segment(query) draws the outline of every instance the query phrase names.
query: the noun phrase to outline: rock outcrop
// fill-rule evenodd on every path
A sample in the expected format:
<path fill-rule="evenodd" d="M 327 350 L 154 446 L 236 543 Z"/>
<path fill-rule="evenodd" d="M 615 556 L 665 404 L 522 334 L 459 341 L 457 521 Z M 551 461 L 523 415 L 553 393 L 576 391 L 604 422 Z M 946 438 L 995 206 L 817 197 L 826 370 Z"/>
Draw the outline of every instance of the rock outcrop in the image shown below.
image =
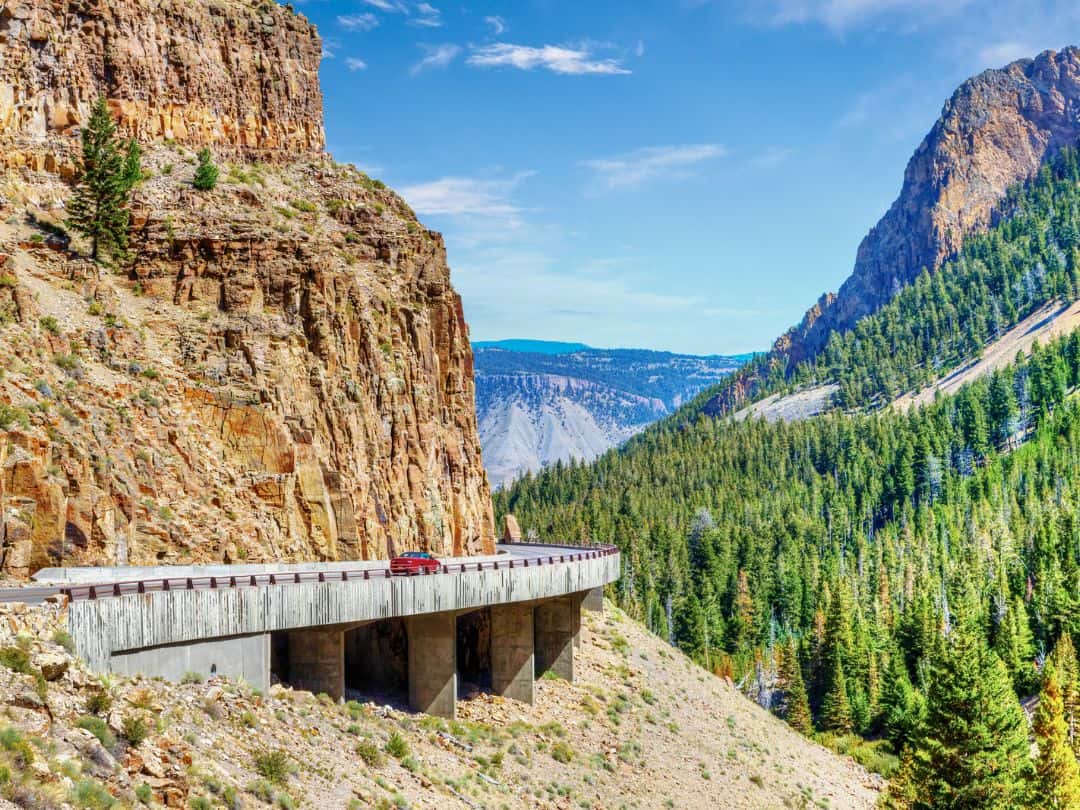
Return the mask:
<path fill-rule="evenodd" d="M 999 70 L 989 70 L 965 82 L 946 104 L 941 115 L 908 164 L 900 196 L 859 246 L 854 271 L 835 297 L 821 300 L 800 325 L 780 339 L 776 347 L 797 362 L 818 353 L 833 331 L 850 329 L 859 318 L 877 309 L 925 268 L 933 270 L 958 250 L 967 234 L 987 229 L 1008 187 L 1032 178 L 1044 161 L 1065 145 L 1075 145 L 1080 137 L 1080 49 L 1072 46 L 1059 52 L 1047 51 L 1032 59 L 1019 60 Z"/>
<path fill-rule="evenodd" d="M 1002 69 L 986 71 L 966 81 L 946 103 L 940 117 L 908 163 L 899 197 L 859 246 L 854 271 L 836 294 L 826 293 L 807 312 L 801 322 L 776 340 L 768 362 L 788 369 L 822 351 L 833 332 L 850 330 L 860 318 L 877 310 L 925 269 L 932 271 L 961 247 L 966 235 L 989 228 L 1009 187 L 1033 178 L 1043 164 L 1062 148 L 1080 142 L 1080 48 L 1072 47 L 1012 63 Z M 710 415 L 731 414 L 753 399 L 760 385 L 757 371 L 737 373 L 702 409 Z"/>
<path fill-rule="evenodd" d="M 87 118 L 91 106 L 100 95 L 108 98 L 123 133 L 146 143 L 165 140 L 191 145 L 209 145 L 269 160 L 322 151 L 324 144 L 322 101 L 318 77 L 322 46 L 314 26 L 292 11 L 271 0 L 9 0 L 0 6 L 0 154 L 4 163 L 53 169 L 66 164 L 73 131 Z"/>
<path fill-rule="evenodd" d="M 452 288 L 442 237 L 422 226 L 402 199 L 379 183 L 322 155 L 321 101 L 315 75 L 319 44 L 312 27 L 283 7 L 237 0 L 85 2 L 8 3 L 0 14 L 9 38 L 55 50 L 54 58 L 27 57 L 33 69 L 15 73 L 5 50 L 0 67 L 28 117 L 7 115 L 0 134 L 49 159 L 14 161 L 0 177 L 0 430 L 0 571 L 22 578 L 43 566 L 223 561 L 372 559 L 416 547 L 443 556 L 493 552 L 495 531 L 488 484 L 481 462 L 474 403 L 473 359 L 460 299 Z M 100 91 L 144 145 L 146 177 L 133 196 L 132 260 L 109 270 L 90 263 L 63 231 L 67 186 L 61 161 L 77 144 L 72 127 L 39 127 L 59 97 L 68 99 L 74 122 Z M 218 189 L 199 193 L 192 188 L 194 150 L 209 142 L 223 164 Z M 65 91 L 61 76 L 82 77 Z"/>

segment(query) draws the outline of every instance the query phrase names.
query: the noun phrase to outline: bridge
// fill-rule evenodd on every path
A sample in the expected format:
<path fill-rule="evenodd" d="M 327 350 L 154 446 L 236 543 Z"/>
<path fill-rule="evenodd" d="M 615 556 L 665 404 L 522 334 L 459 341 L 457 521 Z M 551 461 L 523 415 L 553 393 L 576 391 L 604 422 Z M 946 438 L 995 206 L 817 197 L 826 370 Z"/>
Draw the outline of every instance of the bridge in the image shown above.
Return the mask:
<path fill-rule="evenodd" d="M 581 609 L 602 609 L 602 588 L 620 577 L 620 555 L 614 546 L 584 548 L 513 543 L 499 546 L 496 556 L 444 560 L 436 573 L 411 576 L 391 576 L 386 561 L 278 566 L 253 565 L 44 570 L 35 576 L 40 586 L 26 592 L 40 598 L 56 592 L 68 597 L 69 627 L 77 653 L 93 671 L 181 679 L 189 673 L 235 677 L 265 691 L 272 679 L 341 699 L 349 688 L 362 693 L 400 693 L 414 710 L 447 717 L 455 717 L 459 675 L 497 694 L 532 703 L 535 677 L 546 672 L 573 681 L 575 649 L 580 643 Z M 8 590 L 0 598 L 15 599 Z"/>

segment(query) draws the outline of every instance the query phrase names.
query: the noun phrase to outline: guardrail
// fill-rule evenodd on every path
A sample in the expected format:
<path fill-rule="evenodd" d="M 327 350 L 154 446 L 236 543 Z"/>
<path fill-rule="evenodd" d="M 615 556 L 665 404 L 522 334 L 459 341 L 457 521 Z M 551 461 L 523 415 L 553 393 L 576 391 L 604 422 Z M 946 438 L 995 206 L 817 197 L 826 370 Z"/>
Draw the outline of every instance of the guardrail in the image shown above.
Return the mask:
<path fill-rule="evenodd" d="M 332 571 L 266 573 L 253 575 L 162 578 L 62 587 L 57 591 L 73 601 L 177 590 L 205 590 L 248 587 L 261 587 L 323 582 L 342 582 L 392 578 L 398 576 L 428 576 L 507 569 L 569 563 L 619 554 L 618 547 L 605 545 L 574 553 L 543 555 L 535 557 L 470 563 L 466 562 L 441 565 L 440 571 L 427 571 L 396 575 L 388 569 L 344 569 Z"/>

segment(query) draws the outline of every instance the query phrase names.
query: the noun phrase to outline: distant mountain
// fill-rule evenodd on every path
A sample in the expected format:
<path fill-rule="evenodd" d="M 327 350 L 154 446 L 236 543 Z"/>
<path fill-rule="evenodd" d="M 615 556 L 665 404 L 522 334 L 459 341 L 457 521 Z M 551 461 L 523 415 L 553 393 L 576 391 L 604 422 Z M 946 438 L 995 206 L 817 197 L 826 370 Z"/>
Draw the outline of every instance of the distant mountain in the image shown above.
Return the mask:
<path fill-rule="evenodd" d="M 581 343 L 574 343 L 521 339 L 508 339 L 497 341 L 479 341 L 473 343 L 474 349 L 486 348 L 501 349 L 513 352 L 542 354 L 547 355 L 562 355 L 590 349 L 588 345 Z"/>
<path fill-rule="evenodd" d="M 522 340 L 474 343 L 478 417 L 485 466 L 493 486 L 508 484 L 528 471 L 537 471 L 559 460 L 593 459 L 669 413 L 743 364 L 751 355 L 701 357 L 643 350 L 600 350 L 580 344 Z"/>

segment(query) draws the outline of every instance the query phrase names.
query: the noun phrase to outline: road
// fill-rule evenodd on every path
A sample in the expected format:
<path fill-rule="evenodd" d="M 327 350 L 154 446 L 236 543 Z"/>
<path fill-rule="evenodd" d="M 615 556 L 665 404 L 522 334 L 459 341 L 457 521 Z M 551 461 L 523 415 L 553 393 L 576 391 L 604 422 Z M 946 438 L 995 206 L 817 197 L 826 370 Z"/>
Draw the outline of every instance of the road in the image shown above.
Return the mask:
<path fill-rule="evenodd" d="M 390 575 L 386 560 L 332 563 L 293 564 L 277 566 L 259 565 L 158 566 L 145 568 L 134 567 L 55 569 L 66 573 L 65 578 L 22 588 L 0 588 L 0 603 L 40 604 L 50 596 L 67 591 L 76 599 L 140 593 L 174 589 L 203 589 L 298 584 L 315 582 L 378 578 Z M 613 553 L 607 547 L 587 548 L 553 545 L 499 544 L 497 555 L 442 558 L 443 570 L 436 575 L 447 575 L 506 566 L 514 567 L 568 561 L 581 555 Z"/>

